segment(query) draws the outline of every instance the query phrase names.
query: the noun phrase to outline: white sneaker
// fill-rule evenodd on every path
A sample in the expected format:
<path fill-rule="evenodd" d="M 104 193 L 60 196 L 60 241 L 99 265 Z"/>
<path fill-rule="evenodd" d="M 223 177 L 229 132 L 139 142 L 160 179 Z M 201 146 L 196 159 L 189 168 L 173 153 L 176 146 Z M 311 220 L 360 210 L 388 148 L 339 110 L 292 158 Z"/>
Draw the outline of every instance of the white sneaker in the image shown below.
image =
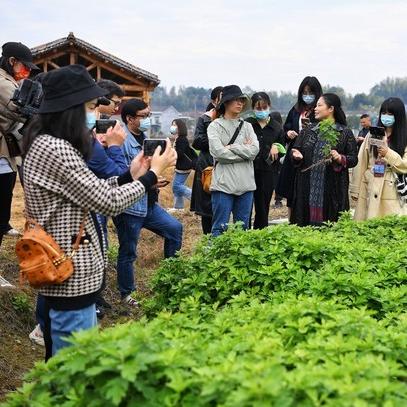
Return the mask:
<path fill-rule="evenodd" d="M 128 295 L 122 299 L 124 303 L 133 307 L 139 307 L 139 304 L 136 299 L 135 299 L 130 295 Z"/>
<path fill-rule="evenodd" d="M 42 330 L 41 329 L 39 324 L 37 324 L 33 331 L 29 334 L 29 339 L 34 343 L 40 346 L 45 346 L 45 344 Z"/>
<path fill-rule="evenodd" d="M 8 236 L 17 237 L 21 236 L 21 233 L 17 230 L 13 228 L 11 229 L 9 229 L 6 234 Z"/>

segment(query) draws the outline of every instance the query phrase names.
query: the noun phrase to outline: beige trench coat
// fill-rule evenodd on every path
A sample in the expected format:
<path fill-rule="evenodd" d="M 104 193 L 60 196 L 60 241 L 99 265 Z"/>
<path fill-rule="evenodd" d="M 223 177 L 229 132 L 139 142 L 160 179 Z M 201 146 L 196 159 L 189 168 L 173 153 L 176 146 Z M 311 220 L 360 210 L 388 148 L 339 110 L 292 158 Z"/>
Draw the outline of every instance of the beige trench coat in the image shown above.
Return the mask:
<path fill-rule="evenodd" d="M 387 164 L 384 177 L 374 177 L 373 170 L 375 159 L 369 147 L 370 132 L 366 137 L 360 149 L 358 159 L 358 165 L 354 169 L 350 187 L 350 194 L 352 198 L 357 198 L 357 204 L 354 217 L 355 220 L 363 220 L 390 215 L 407 215 L 407 204 L 403 206 L 400 202 L 396 188 L 395 180 L 396 178 L 395 173 L 407 173 L 407 147 L 402 158 L 395 150 L 389 149 L 384 159 Z"/>

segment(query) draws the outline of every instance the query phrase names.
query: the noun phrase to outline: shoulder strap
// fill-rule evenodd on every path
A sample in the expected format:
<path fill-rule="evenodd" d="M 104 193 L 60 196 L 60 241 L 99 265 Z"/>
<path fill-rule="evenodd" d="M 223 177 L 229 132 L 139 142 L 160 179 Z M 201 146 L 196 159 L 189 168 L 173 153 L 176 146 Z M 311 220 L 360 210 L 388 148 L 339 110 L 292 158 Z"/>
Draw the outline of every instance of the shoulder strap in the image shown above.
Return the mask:
<path fill-rule="evenodd" d="M 244 123 L 244 122 L 242 119 L 239 125 L 235 131 L 233 136 L 231 140 L 229 141 L 228 145 L 229 145 L 233 144 L 236 140 Z"/>

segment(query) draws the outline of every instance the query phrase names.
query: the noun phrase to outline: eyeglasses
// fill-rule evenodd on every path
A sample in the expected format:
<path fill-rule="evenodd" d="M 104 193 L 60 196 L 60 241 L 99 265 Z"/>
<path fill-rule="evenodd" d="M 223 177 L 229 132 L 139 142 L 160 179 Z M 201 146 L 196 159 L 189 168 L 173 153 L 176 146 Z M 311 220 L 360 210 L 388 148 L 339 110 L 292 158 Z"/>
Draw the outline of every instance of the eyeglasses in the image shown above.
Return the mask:
<path fill-rule="evenodd" d="M 153 115 L 150 113 L 142 115 L 137 114 L 135 117 L 138 117 L 144 119 L 151 117 Z"/>

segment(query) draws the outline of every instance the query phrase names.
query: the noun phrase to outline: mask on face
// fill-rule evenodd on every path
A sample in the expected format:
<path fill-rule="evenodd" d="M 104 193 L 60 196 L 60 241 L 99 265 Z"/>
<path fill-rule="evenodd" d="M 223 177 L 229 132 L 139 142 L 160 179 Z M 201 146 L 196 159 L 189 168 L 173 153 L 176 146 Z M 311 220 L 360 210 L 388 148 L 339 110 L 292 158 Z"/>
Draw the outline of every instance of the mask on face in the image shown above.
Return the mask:
<path fill-rule="evenodd" d="M 268 109 L 264 110 L 254 110 L 254 112 L 256 119 L 261 120 L 265 120 L 270 114 L 270 110 Z"/>
<path fill-rule="evenodd" d="M 139 130 L 143 132 L 144 132 L 150 129 L 151 125 L 151 121 L 149 117 L 148 117 L 141 120 L 140 121 Z"/>
<path fill-rule="evenodd" d="M 170 134 L 174 135 L 177 134 L 177 126 L 172 125 L 170 128 Z"/>
<path fill-rule="evenodd" d="M 391 127 L 394 125 L 395 121 L 395 117 L 392 115 L 386 114 L 382 114 L 380 117 L 382 124 L 386 127 Z"/>
<path fill-rule="evenodd" d="M 96 116 L 94 112 L 87 112 L 86 115 L 86 127 L 90 130 L 91 130 L 95 127 L 96 123 Z"/>
<path fill-rule="evenodd" d="M 30 75 L 31 70 L 24 65 L 22 63 L 20 66 L 20 69 L 16 72 L 13 73 L 13 76 L 16 81 L 22 80 L 28 78 Z"/>
<path fill-rule="evenodd" d="M 308 105 L 312 105 L 310 104 L 314 103 L 315 99 L 315 95 L 312 94 L 312 95 L 303 94 L 302 97 L 303 101 Z"/>

